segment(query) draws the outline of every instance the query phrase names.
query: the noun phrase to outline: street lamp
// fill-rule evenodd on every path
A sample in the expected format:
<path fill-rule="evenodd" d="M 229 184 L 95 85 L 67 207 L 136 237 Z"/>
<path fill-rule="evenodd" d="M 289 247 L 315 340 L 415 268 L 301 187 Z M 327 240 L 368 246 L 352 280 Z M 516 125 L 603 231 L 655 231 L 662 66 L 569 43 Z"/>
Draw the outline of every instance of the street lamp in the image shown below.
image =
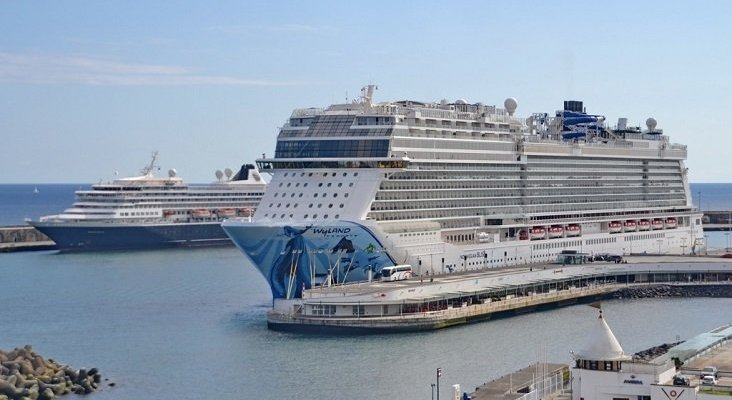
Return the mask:
<path fill-rule="evenodd" d="M 435 383 L 431 383 L 432 396 L 432 400 L 434 400 L 435 396 Z"/>
<path fill-rule="evenodd" d="M 439 387 L 439 381 L 442 373 L 441 368 L 437 368 L 436 373 L 436 386 L 437 396 L 437 400 L 439 400 L 440 396 Z"/>

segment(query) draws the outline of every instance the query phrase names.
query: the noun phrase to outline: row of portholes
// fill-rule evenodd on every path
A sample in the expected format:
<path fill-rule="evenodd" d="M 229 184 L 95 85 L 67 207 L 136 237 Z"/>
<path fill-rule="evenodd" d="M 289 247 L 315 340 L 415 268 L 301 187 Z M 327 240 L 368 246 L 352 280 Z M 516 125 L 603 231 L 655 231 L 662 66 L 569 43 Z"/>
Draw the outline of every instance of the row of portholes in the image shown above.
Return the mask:
<path fill-rule="evenodd" d="M 293 173 L 284 172 L 284 177 L 290 176 L 295 177 L 297 176 L 297 172 L 291 172 Z M 311 177 L 315 174 L 313 172 L 309 172 L 308 174 L 307 172 L 307 176 Z M 323 177 L 327 177 L 329 173 L 325 172 L 321 174 Z M 305 176 L 305 172 L 301 172 L 299 175 L 300 177 L 304 177 Z M 358 172 L 354 172 L 352 176 L 357 177 L 359 173 Z M 344 177 L 348 176 L 348 173 L 344 172 L 342 174 L 343 178 Z M 332 172 L 330 176 L 335 177 L 336 176 L 336 172 Z"/>
<path fill-rule="evenodd" d="M 297 208 L 298 204 L 299 203 L 296 203 L 292 204 L 292 208 Z M 290 208 L 291 204 L 291 203 L 287 203 L 284 208 Z M 276 207 L 276 208 L 280 208 L 282 207 L 282 203 L 278 203 Z M 317 206 L 317 208 L 320 208 L 324 205 L 320 202 Z M 339 206 L 339 208 L 344 208 L 344 204 L 342 202 Z M 309 208 L 313 208 L 314 204 L 310 203 L 308 207 Z M 333 208 L 333 204 L 331 203 L 332 204 L 328 204 L 328 208 Z M 269 208 L 273 208 L 273 203 L 270 203 Z"/>
<path fill-rule="evenodd" d="M 332 182 L 328 182 L 325 187 L 330 187 L 332 186 Z M 286 186 L 286 187 L 290 187 L 292 186 L 292 182 L 288 182 Z M 340 182 L 337 185 L 337 187 L 342 187 L 344 183 Z M 300 183 L 296 181 L 295 186 L 296 187 L 300 187 Z M 323 183 L 321 181 L 319 184 L 318 182 L 318 187 L 323 187 Z M 355 183 L 351 182 L 350 181 L 349 186 L 349 187 L 353 187 Z M 280 182 L 279 187 L 283 187 L 284 183 L 285 182 Z M 303 187 L 307 187 L 308 183 L 307 182 L 303 183 Z"/>
<path fill-rule="evenodd" d="M 272 214 L 271 217 L 268 213 L 263 216 L 266 218 L 270 217 L 273 218 L 277 218 L 277 214 Z M 318 214 L 313 214 L 311 219 L 316 219 L 318 218 Z M 330 215 L 326 214 L 324 216 L 323 214 L 323 219 L 328 219 Z M 307 219 L 309 218 L 309 214 L 305 214 L 303 218 L 303 219 Z M 280 218 L 284 219 L 286 216 L 286 214 L 282 214 L 281 213 Z M 340 215 L 336 214 L 334 217 L 335 219 L 339 219 Z M 294 214 L 289 214 L 288 218 L 293 218 Z"/>
<path fill-rule="evenodd" d="M 279 192 L 275 192 L 273 196 L 274 198 L 278 197 L 278 195 L 283 198 L 287 197 L 287 193 L 285 192 L 284 192 L 280 194 Z M 293 198 L 295 197 L 295 193 L 291 193 L 289 198 Z M 323 193 L 321 197 L 324 198 L 328 196 L 327 193 Z M 303 197 L 303 193 L 299 193 L 297 197 L 302 198 Z M 312 197 L 317 198 L 318 197 L 318 193 L 314 193 Z M 338 195 L 337 193 L 333 193 L 332 197 L 336 198 Z M 343 197 L 349 197 L 349 193 L 345 193 Z"/>

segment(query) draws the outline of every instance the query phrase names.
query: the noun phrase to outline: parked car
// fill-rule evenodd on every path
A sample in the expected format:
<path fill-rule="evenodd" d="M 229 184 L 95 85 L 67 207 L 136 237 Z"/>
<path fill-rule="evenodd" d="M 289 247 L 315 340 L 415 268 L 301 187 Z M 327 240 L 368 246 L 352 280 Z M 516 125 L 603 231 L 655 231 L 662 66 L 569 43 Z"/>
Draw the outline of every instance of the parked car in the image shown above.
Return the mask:
<path fill-rule="evenodd" d="M 690 379 L 687 377 L 683 375 L 675 375 L 673 379 L 673 385 L 682 386 L 690 386 Z"/>
<path fill-rule="evenodd" d="M 707 385 L 716 385 L 717 383 L 717 378 L 711 375 L 706 375 L 708 376 L 703 376 L 702 380 L 702 384 Z"/>
<path fill-rule="evenodd" d="M 702 369 L 701 374 L 702 377 L 707 376 L 713 376 L 714 378 L 718 378 L 718 370 L 716 367 L 712 366 L 706 366 Z"/>

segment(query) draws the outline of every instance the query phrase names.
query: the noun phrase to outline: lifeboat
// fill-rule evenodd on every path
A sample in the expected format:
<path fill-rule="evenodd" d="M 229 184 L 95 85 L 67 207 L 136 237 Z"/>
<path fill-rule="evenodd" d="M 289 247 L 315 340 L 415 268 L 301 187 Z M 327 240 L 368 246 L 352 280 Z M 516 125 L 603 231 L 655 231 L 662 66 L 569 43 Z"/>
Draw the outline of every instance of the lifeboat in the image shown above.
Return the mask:
<path fill-rule="evenodd" d="M 531 240 L 545 239 L 545 229 L 542 227 L 534 227 L 529 229 L 529 236 Z"/>
<path fill-rule="evenodd" d="M 228 218 L 236 216 L 236 209 L 226 208 L 224 209 L 220 209 L 217 211 L 217 215 L 222 218 Z"/>
<path fill-rule="evenodd" d="M 620 222 L 615 221 L 608 223 L 608 229 L 610 233 L 618 233 L 622 231 L 622 226 Z"/>
<path fill-rule="evenodd" d="M 663 220 L 659 219 L 654 219 L 651 224 L 652 229 L 655 230 L 662 229 L 664 228 L 664 224 Z"/>
<path fill-rule="evenodd" d="M 560 226 L 551 226 L 549 229 L 549 237 L 551 238 L 555 238 L 562 237 L 564 229 Z"/>
<path fill-rule="evenodd" d="M 492 241 L 492 239 L 491 235 L 486 232 L 480 232 L 477 234 L 477 238 L 479 242 L 487 242 Z"/>
<path fill-rule="evenodd" d="M 171 217 L 174 213 L 174 211 L 172 210 L 163 210 L 163 216 L 167 218 L 167 217 Z"/>
<path fill-rule="evenodd" d="M 675 218 L 669 217 L 671 218 L 667 218 L 665 222 L 665 225 L 667 229 L 672 229 L 677 227 L 677 222 L 676 218 Z"/>
<path fill-rule="evenodd" d="M 569 225 L 565 228 L 566 236 L 579 236 L 581 232 L 580 226 L 576 224 L 573 224 Z"/>
<path fill-rule="evenodd" d="M 651 224 L 650 221 L 646 220 L 640 220 L 637 226 L 639 231 L 646 231 L 650 229 L 651 228 Z"/>
<path fill-rule="evenodd" d="M 623 230 L 627 232 L 628 231 L 635 231 L 637 227 L 636 223 L 637 222 L 628 220 L 623 223 Z"/>
<path fill-rule="evenodd" d="M 208 209 L 194 209 L 190 212 L 193 217 L 197 218 L 201 218 L 210 217 L 211 213 Z"/>
<path fill-rule="evenodd" d="M 520 231 L 519 232 L 519 240 L 528 240 L 529 238 L 529 236 L 526 230 L 522 230 Z"/>
<path fill-rule="evenodd" d="M 251 216 L 254 212 L 254 210 L 250 208 L 241 208 L 237 210 L 238 215 L 243 216 Z"/>

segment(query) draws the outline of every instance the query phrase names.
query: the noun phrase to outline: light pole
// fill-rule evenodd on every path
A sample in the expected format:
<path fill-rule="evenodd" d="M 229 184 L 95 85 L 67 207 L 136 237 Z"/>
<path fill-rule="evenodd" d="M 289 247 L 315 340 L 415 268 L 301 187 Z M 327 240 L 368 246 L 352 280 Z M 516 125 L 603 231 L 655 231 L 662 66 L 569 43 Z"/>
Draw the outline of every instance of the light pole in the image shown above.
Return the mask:
<path fill-rule="evenodd" d="M 698 191 L 699 208 L 700 212 L 702 209 L 702 204 L 701 191 Z"/>
<path fill-rule="evenodd" d="M 436 399 L 435 398 L 435 383 L 431 383 L 432 397 L 431 396 L 432 400 Z"/>
<path fill-rule="evenodd" d="M 436 384 L 437 400 L 439 400 L 440 396 L 439 387 L 439 383 L 441 375 L 441 368 L 437 368 L 436 373 Z"/>

